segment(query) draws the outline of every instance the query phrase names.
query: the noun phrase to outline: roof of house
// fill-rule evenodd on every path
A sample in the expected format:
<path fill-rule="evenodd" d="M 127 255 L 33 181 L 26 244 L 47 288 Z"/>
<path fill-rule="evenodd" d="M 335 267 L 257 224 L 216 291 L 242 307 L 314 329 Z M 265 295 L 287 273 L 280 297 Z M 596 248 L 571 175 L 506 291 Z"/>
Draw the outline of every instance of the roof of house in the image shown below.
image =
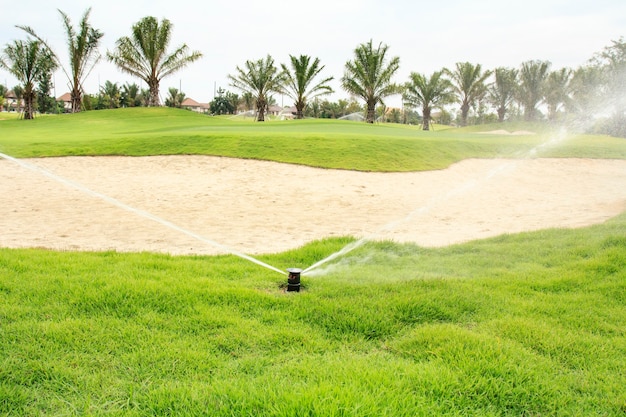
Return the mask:
<path fill-rule="evenodd" d="M 57 98 L 57 101 L 66 102 L 70 102 L 72 101 L 71 96 L 72 95 L 68 92 L 64 94 Z"/>
<path fill-rule="evenodd" d="M 208 108 L 210 104 L 204 103 L 200 103 L 191 98 L 186 98 L 181 104 L 182 107 L 197 107 Z"/>

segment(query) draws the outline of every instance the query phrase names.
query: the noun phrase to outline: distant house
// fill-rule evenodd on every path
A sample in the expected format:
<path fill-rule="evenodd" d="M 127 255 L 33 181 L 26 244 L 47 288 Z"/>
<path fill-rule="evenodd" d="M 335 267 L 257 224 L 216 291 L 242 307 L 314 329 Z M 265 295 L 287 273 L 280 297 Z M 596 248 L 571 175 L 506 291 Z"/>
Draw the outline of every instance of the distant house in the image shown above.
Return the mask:
<path fill-rule="evenodd" d="M 5 98 L 5 106 L 8 112 L 9 111 L 18 111 L 23 107 L 23 103 L 20 99 L 19 103 L 16 95 L 13 90 L 10 90 L 6 93 Z"/>
<path fill-rule="evenodd" d="M 266 112 L 268 115 L 277 116 L 282 112 L 283 108 L 279 106 L 275 105 L 271 105 L 267 107 L 267 112 Z"/>
<path fill-rule="evenodd" d="M 282 119 L 290 119 L 294 118 L 297 112 L 296 107 L 284 107 L 273 105 L 268 107 L 267 114 L 269 115 L 278 117 Z"/>
<path fill-rule="evenodd" d="M 207 103 L 200 103 L 190 98 L 186 98 L 181 104 L 181 108 L 187 109 L 193 111 L 200 113 L 208 113 L 211 106 Z"/>
<path fill-rule="evenodd" d="M 57 98 L 57 102 L 63 103 L 63 107 L 65 112 L 71 112 L 72 108 L 72 105 L 71 94 L 68 92 Z"/>

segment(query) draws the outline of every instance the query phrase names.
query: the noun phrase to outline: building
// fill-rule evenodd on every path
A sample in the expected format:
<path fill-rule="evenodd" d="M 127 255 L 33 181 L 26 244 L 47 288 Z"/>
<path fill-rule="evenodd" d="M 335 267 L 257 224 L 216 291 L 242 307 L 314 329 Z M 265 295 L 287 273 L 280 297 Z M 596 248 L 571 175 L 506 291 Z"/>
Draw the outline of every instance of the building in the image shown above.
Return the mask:
<path fill-rule="evenodd" d="M 190 98 L 186 98 L 181 104 L 181 108 L 190 110 L 195 112 L 202 113 L 208 113 L 210 109 L 210 105 L 207 103 L 200 103 Z"/>
<path fill-rule="evenodd" d="M 5 98 L 5 101 L 4 106 L 7 111 L 20 111 L 23 107 L 23 101 L 18 99 L 16 95 L 13 90 L 9 90 L 6 94 L 4 98 Z"/>
<path fill-rule="evenodd" d="M 57 102 L 59 102 L 63 104 L 64 112 L 71 112 L 72 108 L 72 103 L 71 94 L 68 92 L 57 98 Z"/>

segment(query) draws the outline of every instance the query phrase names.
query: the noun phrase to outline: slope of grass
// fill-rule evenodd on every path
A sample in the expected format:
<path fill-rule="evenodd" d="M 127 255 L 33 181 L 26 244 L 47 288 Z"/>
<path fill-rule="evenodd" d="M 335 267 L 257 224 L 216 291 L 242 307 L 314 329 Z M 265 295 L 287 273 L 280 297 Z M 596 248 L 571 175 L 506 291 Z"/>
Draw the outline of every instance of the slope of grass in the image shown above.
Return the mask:
<path fill-rule="evenodd" d="M 558 133 L 545 129 L 533 136 L 501 136 L 476 132 L 469 133 L 464 129 L 449 129 L 426 133 L 418 127 L 392 124 L 368 125 L 364 123 L 333 120 L 280 121 L 257 123 L 239 118 L 209 117 L 182 110 L 163 108 L 137 108 L 87 112 L 78 114 L 39 118 L 33 121 L 5 120 L 0 127 L 0 152 L 19 157 L 80 155 L 125 155 L 138 156 L 164 154 L 201 154 L 269 160 L 323 167 L 369 171 L 410 171 L 440 169 L 465 158 L 518 157 L 529 157 L 529 150 L 545 142 Z M 626 146 L 624 140 L 598 136 L 582 136 L 555 151 L 550 150 L 549 156 L 581 156 L 605 158 L 626 158 Z"/>
<path fill-rule="evenodd" d="M 102 415 L 251 416 L 346 415 L 357 416 L 576 415 L 621 416 L 626 412 L 626 268 L 626 214 L 605 224 L 578 230 L 552 230 L 507 236 L 440 249 L 373 242 L 336 261 L 325 275 L 303 278 L 304 290 L 298 294 L 281 291 L 285 277 L 235 257 L 175 257 L 147 254 L 49 252 L 42 250 L 0 250 L 0 415 Z M 276 267 L 307 266 L 345 245 L 350 240 L 334 239 L 308 245 L 302 249 L 262 258 Z"/>

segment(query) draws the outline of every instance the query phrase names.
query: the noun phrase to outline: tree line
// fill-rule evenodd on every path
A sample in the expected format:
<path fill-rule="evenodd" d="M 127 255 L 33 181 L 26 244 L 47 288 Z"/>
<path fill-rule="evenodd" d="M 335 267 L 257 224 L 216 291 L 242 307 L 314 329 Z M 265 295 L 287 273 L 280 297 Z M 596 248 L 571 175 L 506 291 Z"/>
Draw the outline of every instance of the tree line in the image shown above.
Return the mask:
<path fill-rule="evenodd" d="M 423 129 L 428 130 L 435 114 L 449 116 L 448 109 L 456 105 L 457 114 L 450 118 L 463 126 L 474 121 L 493 119 L 503 121 L 514 116 L 530 121 L 545 119 L 552 121 L 575 118 L 589 124 L 599 109 L 606 114 L 607 133 L 624 136 L 626 67 L 626 41 L 621 37 L 589 59 L 588 63 L 576 69 L 564 68 L 552 69 L 550 61 L 532 60 L 524 62 L 517 68 L 500 67 L 490 70 L 471 62 L 459 62 L 452 68 L 444 68 L 429 74 L 411 72 L 407 81 L 399 83 L 394 80 L 400 66 L 400 57 L 389 55 L 389 46 L 382 43 L 376 44 L 371 40 L 356 47 L 352 59 L 347 61 L 340 82 L 342 89 L 350 95 L 350 101 L 330 102 L 321 98 L 334 92 L 329 83 L 335 78 L 323 74 L 324 68 L 319 58 L 302 55 L 290 55 L 288 64 L 277 64 L 270 55 L 257 60 L 248 60 L 228 76 L 230 86 L 239 91 L 242 96 L 222 89 L 210 104 L 211 114 L 233 113 L 241 106 L 254 109 L 256 120 L 263 121 L 275 94 L 287 95 L 293 102 L 296 119 L 307 116 L 334 117 L 344 108 L 355 110 L 355 101 L 360 100 L 365 122 L 372 123 L 378 119 L 406 122 L 417 113 Z M 168 52 L 173 26 L 169 20 L 145 17 L 131 27 L 131 35 L 117 39 L 114 51 L 106 53 L 106 58 L 124 72 L 142 80 L 148 88 L 142 90 L 134 83 L 121 86 L 108 80 L 97 95 L 84 100 L 83 82 L 102 57 L 98 48 L 103 32 L 92 27 L 89 20 L 91 9 L 87 9 L 75 28 L 66 13 L 59 10 L 66 36 L 69 62 L 64 65 L 48 43 L 29 26 L 19 26 L 29 37 L 25 40 L 16 40 L 6 45 L 0 58 L 0 66 L 15 76 L 22 83 L 18 90 L 24 103 L 24 119 L 31 119 L 36 111 L 55 106 L 48 101 L 52 73 L 58 68 L 62 69 L 70 85 L 71 113 L 87 109 L 145 105 L 160 106 L 159 87 L 162 79 L 173 74 L 202 57 L 202 52 L 190 50 L 185 43 Z M 185 97 L 183 92 L 170 87 L 166 105 L 180 107 Z M 384 100 L 393 95 L 402 96 L 403 109 L 386 109 Z"/>

